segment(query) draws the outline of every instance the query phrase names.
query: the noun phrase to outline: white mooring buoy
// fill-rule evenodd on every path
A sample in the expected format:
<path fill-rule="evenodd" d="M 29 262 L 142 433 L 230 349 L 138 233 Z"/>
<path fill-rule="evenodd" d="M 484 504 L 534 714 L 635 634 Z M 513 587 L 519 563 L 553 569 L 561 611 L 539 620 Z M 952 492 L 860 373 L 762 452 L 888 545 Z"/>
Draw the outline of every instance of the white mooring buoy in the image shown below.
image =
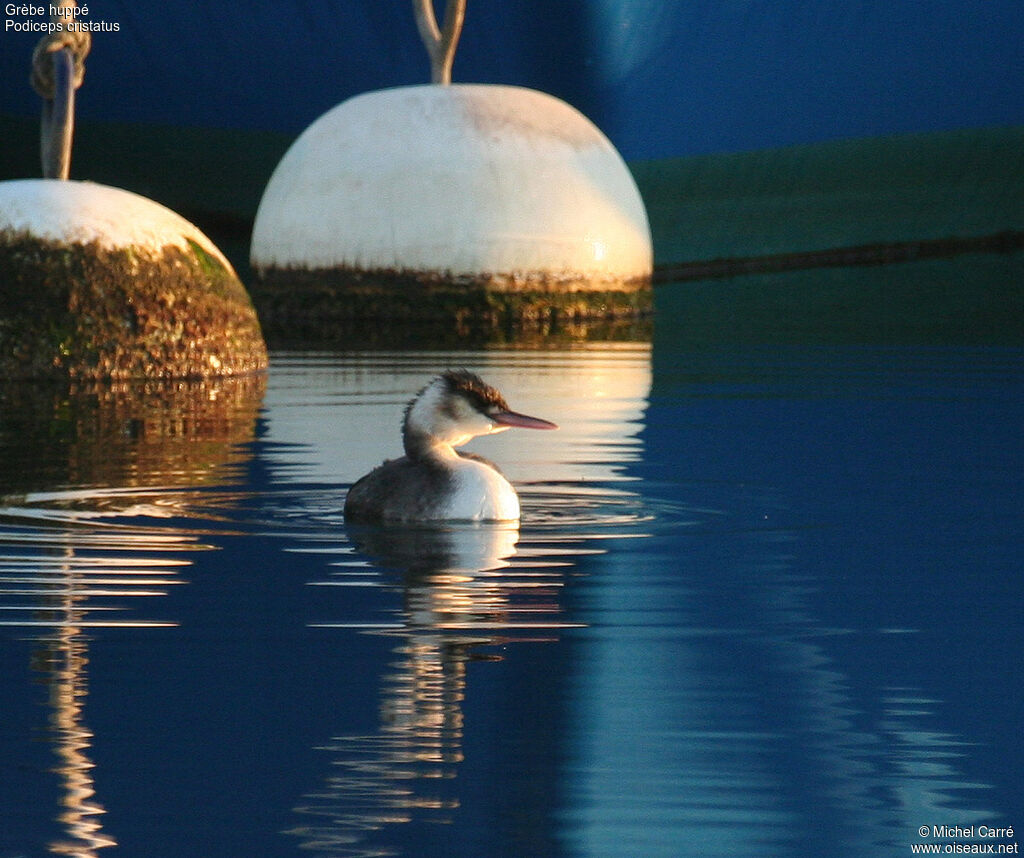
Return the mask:
<path fill-rule="evenodd" d="M 277 167 L 262 198 L 253 232 L 251 262 L 261 273 L 292 269 L 376 272 L 414 272 L 433 277 L 485 280 L 492 288 L 507 289 L 528 284 L 543 288 L 585 289 L 632 288 L 650 277 L 652 260 L 650 234 L 644 206 L 628 168 L 606 137 L 585 117 L 562 100 L 531 89 L 493 85 L 421 85 L 359 94 L 328 112 L 302 134 Z"/>
<path fill-rule="evenodd" d="M 512 86 L 446 83 L 454 46 L 432 40 L 428 5 L 414 3 L 434 65 L 434 84 L 371 91 L 348 99 L 317 119 L 291 146 L 267 184 L 254 224 L 250 259 L 257 277 L 252 290 L 269 324 L 346 318 L 464 320 L 475 313 L 505 321 L 560 316 L 572 319 L 641 315 L 650 308 L 651 236 L 644 205 L 628 168 L 612 144 L 594 124 L 565 101 L 535 90 Z M 461 4 L 450 2 L 444 33 L 457 39 L 452 9 Z"/>

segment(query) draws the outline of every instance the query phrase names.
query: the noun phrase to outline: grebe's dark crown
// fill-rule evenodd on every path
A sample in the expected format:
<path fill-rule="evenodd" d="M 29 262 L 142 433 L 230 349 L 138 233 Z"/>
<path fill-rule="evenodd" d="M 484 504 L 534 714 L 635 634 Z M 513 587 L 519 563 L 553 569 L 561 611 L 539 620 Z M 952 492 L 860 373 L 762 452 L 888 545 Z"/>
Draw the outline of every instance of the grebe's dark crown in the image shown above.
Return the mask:
<path fill-rule="evenodd" d="M 454 397 L 461 397 L 474 409 L 485 415 L 493 411 L 508 411 L 508 405 L 501 393 L 482 380 L 478 375 L 464 369 L 446 371 L 431 379 L 404 408 L 402 426 L 404 436 L 410 432 L 410 414 L 420 398 L 429 390 L 439 384 L 443 385 L 445 395 L 437 405 L 439 414 L 454 419 L 458 414 Z"/>
<path fill-rule="evenodd" d="M 454 394 L 461 394 L 478 410 L 485 413 L 489 410 L 496 408 L 503 411 L 509 410 L 509 406 L 500 392 L 486 383 L 477 375 L 464 369 L 446 371 L 440 376 L 444 381 L 450 392 Z"/>

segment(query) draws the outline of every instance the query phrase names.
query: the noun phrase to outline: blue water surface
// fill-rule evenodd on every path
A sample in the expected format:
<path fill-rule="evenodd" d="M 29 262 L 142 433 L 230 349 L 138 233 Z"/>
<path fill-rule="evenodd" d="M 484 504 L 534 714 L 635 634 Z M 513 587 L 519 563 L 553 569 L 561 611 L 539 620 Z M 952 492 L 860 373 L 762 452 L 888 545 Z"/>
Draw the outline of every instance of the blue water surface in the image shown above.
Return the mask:
<path fill-rule="evenodd" d="M 470 352 L 276 353 L 266 380 L 62 392 L 5 388 L 0 430 L 0 856 L 368 856 L 899 856 L 922 842 L 1017 844 L 1020 834 L 982 837 L 983 826 L 1024 828 L 1021 642 L 1023 347 L 1014 329 L 898 324 L 879 307 L 884 325 L 849 323 L 855 312 L 799 323 L 760 300 L 756 326 L 732 317 L 751 295 L 827 277 L 807 272 L 798 278 L 662 287 L 653 342 Z M 498 462 L 521 490 L 522 526 L 347 529 L 340 513 L 348 485 L 397 448 L 402 405 L 438 369 L 466 365 L 503 389 L 514 408 L 559 422 L 558 433 L 508 432 L 470 445 Z M 939 825 L 974 827 L 973 837 L 935 835 Z M 885 271 L 897 288 L 905 268 Z"/>

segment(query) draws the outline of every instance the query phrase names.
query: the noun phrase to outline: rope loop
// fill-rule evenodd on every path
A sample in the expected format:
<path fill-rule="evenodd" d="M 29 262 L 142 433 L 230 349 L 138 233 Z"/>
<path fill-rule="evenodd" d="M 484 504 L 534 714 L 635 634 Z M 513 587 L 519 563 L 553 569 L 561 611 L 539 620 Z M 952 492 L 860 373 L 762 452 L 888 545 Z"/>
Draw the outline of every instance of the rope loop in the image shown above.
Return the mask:
<path fill-rule="evenodd" d="M 42 38 L 34 50 L 32 59 L 31 86 L 44 99 L 53 101 L 56 91 L 53 53 L 66 48 L 70 50 L 73 60 L 73 87 L 77 90 L 82 84 L 85 72 L 84 61 L 91 48 L 91 34 L 87 32 L 71 32 L 63 30 L 49 33 Z"/>

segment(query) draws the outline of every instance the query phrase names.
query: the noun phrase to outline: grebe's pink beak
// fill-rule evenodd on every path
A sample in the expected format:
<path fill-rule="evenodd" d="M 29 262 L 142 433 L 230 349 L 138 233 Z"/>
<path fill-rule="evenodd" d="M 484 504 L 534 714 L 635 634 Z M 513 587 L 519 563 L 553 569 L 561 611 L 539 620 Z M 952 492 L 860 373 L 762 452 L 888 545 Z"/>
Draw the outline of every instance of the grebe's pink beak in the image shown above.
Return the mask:
<path fill-rule="evenodd" d="M 557 425 L 553 422 L 510 411 L 495 411 L 488 416 L 496 423 L 504 426 L 548 430 L 558 429 Z"/>

